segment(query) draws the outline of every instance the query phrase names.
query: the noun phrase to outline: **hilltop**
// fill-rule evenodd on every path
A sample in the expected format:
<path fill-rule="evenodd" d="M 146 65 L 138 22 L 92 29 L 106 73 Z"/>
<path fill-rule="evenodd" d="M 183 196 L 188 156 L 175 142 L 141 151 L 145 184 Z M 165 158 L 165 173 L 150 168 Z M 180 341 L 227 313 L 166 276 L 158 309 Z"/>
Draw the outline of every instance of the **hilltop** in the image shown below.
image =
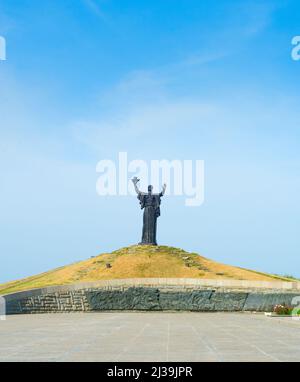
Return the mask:
<path fill-rule="evenodd" d="M 192 278 L 215 279 L 251 280 L 264 281 L 270 281 L 279 280 L 292 281 L 291 279 L 263 273 L 223 264 L 214 261 L 206 258 L 196 253 L 190 253 L 178 248 L 163 246 L 143 246 L 135 245 L 117 250 L 111 253 L 106 253 L 40 274 L 19 280 L 10 282 L 4 284 L 0 284 L 0 294 L 5 294 L 18 291 L 55 285 L 62 285 L 92 281 L 112 279 L 141 278 L 151 277 L 156 278 Z"/>

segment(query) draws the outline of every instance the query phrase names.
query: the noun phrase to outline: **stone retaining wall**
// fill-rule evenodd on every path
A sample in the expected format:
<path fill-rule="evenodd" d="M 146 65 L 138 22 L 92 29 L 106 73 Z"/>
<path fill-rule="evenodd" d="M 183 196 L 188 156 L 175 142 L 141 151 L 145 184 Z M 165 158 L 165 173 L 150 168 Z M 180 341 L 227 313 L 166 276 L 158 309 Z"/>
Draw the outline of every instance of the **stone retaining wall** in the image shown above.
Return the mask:
<path fill-rule="evenodd" d="M 5 296 L 7 314 L 46 313 L 84 311 L 127 310 L 179 310 L 202 311 L 272 311 L 275 304 L 284 304 L 291 305 L 294 297 L 300 296 L 300 290 L 291 288 L 273 289 L 252 284 L 252 288 L 241 286 L 229 287 L 217 285 L 213 288 L 208 286 L 199 285 L 196 281 L 193 285 L 192 279 L 168 279 L 168 282 L 156 281 L 159 279 L 152 279 L 151 283 L 140 278 L 130 282 L 122 280 L 112 280 L 101 282 L 43 288 L 10 294 Z"/>

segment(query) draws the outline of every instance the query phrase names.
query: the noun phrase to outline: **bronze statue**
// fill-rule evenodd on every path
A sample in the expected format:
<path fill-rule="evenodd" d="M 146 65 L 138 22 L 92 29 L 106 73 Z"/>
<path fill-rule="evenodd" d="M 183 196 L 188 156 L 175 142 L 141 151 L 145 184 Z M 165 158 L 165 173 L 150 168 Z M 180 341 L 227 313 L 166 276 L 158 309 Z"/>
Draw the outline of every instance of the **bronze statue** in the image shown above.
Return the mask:
<path fill-rule="evenodd" d="M 160 208 L 161 198 L 164 194 L 166 189 L 166 184 L 163 185 L 162 191 L 158 194 L 152 193 L 153 188 L 152 184 L 148 186 L 148 193 L 141 192 L 138 188 L 137 184 L 139 180 L 136 176 L 132 180 L 142 209 L 144 209 L 143 218 L 143 222 L 142 241 L 138 244 L 143 245 L 157 245 L 156 237 L 157 223 L 157 219 L 160 215 Z"/>

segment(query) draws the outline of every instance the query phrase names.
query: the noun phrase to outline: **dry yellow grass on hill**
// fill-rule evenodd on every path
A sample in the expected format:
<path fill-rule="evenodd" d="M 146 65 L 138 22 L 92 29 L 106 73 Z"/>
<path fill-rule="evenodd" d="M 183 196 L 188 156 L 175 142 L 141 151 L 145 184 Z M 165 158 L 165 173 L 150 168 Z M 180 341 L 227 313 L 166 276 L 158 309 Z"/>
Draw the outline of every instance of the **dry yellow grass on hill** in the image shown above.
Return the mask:
<path fill-rule="evenodd" d="M 181 249 L 164 246 L 136 246 L 126 247 L 110 253 L 105 253 L 95 257 L 56 269 L 34 276 L 0 285 L 0 294 L 5 294 L 18 291 L 54 285 L 61 285 L 92 281 L 112 279 L 141 278 L 188 278 L 221 279 L 249 280 L 268 281 L 281 280 L 292 281 L 292 280 L 236 267 L 215 262 L 199 255 L 195 253 L 189 253 Z"/>

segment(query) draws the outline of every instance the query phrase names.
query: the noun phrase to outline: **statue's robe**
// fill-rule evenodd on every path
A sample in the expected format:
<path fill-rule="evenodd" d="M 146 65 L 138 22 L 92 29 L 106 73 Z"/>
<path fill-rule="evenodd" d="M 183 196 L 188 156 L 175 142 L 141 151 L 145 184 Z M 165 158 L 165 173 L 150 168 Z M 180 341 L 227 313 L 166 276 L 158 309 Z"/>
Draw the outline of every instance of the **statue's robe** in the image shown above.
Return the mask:
<path fill-rule="evenodd" d="M 140 200 L 141 209 L 144 209 L 143 220 L 143 225 L 142 240 L 140 244 L 157 245 L 156 237 L 157 219 L 160 215 L 160 205 L 161 201 L 162 193 L 158 194 L 152 194 L 139 192 L 138 196 L 139 202 Z"/>

